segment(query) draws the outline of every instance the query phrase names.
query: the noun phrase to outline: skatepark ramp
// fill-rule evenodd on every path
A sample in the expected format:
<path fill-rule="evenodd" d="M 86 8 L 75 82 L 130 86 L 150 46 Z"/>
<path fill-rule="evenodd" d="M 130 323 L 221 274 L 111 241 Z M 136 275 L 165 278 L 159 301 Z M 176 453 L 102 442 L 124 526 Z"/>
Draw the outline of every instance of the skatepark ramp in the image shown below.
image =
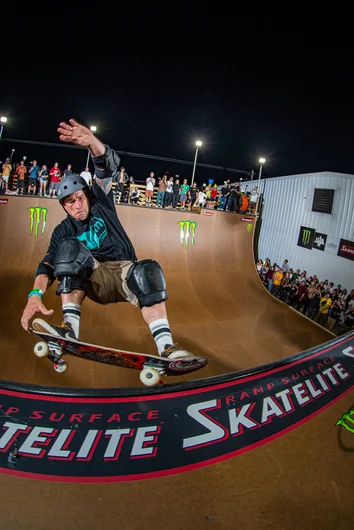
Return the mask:
<path fill-rule="evenodd" d="M 0 400 L 1 421 L 0 440 L 0 483 L 2 502 L 2 528 L 96 528 L 145 528 L 147 524 L 157 528 L 304 528 L 353 528 L 354 516 L 352 499 L 354 436 L 353 376 L 354 335 L 338 338 L 269 295 L 257 278 L 252 249 L 255 218 L 218 212 L 191 213 L 118 206 L 119 217 L 132 240 L 139 259 L 156 258 L 165 271 L 169 296 L 167 308 L 174 340 L 196 354 L 210 358 L 207 366 L 198 372 L 166 380 L 166 385 L 142 389 L 137 372 L 70 358 L 68 372 L 57 375 L 49 361 L 33 356 L 35 337 L 22 331 L 20 319 L 38 262 L 46 252 L 52 230 L 65 215 L 57 201 L 32 197 L 3 197 L 0 206 L 1 235 L 0 260 L 1 313 Z M 86 299 L 82 313 L 81 340 L 138 352 L 155 353 L 155 345 L 139 311 L 128 304 L 100 306 Z M 60 303 L 53 286 L 43 298 L 47 307 L 54 309 L 53 323 L 61 320 Z M 64 517 L 57 517 L 64 506 Z"/>

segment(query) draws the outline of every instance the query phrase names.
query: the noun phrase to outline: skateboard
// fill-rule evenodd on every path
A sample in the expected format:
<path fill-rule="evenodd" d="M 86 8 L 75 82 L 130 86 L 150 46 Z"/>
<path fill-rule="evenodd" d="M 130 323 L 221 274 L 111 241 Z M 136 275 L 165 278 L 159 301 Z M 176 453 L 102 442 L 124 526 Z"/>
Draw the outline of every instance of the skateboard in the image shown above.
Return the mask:
<path fill-rule="evenodd" d="M 66 355 L 72 356 L 98 362 L 136 370 L 140 370 L 140 381 L 147 386 L 153 386 L 157 384 L 162 383 L 161 376 L 178 376 L 198 370 L 207 365 L 208 359 L 201 357 L 193 357 L 182 359 L 171 359 L 160 357 L 155 355 L 138 353 L 120 350 L 87 343 L 74 339 L 68 339 L 59 337 L 40 331 L 30 328 L 30 331 L 42 340 L 34 346 L 34 353 L 39 357 L 47 357 L 54 365 L 54 369 L 59 373 L 65 372 L 68 367 L 68 363 L 62 358 Z"/>

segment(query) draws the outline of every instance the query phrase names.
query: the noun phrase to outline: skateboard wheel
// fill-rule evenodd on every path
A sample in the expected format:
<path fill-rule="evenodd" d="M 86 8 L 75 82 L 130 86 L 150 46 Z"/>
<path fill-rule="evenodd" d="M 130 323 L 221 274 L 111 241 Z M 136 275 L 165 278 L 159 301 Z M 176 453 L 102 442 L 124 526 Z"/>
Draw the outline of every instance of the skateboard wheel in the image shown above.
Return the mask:
<path fill-rule="evenodd" d="M 153 386 L 159 383 L 160 379 L 160 377 L 159 373 L 155 370 L 150 368 L 145 368 L 147 369 L 143 369 L 140 373 L 140 379 L 142 383 L 146 386 Z"/>
<path fill-rule="evenodd" d="M 49 352 L 49 349 L 47 343 L 43 341 L 39 342 L 35 345 L 34 350 L 35 355 L 39 357 L 44 357 L 48 356 Z"/>
<path fill-rule="evenodd" d="M 59 363 L 54 364 L 54 370 L 58 373 L 62 373 L 66 372 L 68 368 L 68 365 L 65 361 L 59 364 Z"/>

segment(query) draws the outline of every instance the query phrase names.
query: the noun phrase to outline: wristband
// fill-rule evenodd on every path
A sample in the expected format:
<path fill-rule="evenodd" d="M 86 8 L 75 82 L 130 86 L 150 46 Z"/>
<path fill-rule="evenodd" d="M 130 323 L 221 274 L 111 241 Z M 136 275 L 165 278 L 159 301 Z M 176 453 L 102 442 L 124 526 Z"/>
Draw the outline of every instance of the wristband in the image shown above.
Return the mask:
<path fill-rule="evenodd" d="M 36 295 L 40 297 L 42 300 L 43 291 L 40 289 L 34 289 L 28 294 L 28 298 L 29 298 L 34 295 Z"/>

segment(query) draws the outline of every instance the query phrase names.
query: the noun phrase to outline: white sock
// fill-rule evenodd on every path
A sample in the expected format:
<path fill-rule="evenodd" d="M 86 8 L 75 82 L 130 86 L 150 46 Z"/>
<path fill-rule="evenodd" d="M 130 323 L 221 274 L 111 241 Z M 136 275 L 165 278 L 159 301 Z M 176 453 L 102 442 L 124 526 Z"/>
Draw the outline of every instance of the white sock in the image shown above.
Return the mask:
<path fill-rule="evenodd" d="M 158 350 L 159 356 L 169 346 L 173 345 L 173 341 L 169 325 L 168 319 L 159 319 L 149 324 L 150 330 L 155 341 Z"/>
<path fill-rule="evenodd" d="M 81 306 L 77 304 L 71 303 L 64 303 L 62 306 L 64 323 L 69 322 L 73 330 L 76 338 L 79 338 L 80 319 L 81 313 Z"/>

